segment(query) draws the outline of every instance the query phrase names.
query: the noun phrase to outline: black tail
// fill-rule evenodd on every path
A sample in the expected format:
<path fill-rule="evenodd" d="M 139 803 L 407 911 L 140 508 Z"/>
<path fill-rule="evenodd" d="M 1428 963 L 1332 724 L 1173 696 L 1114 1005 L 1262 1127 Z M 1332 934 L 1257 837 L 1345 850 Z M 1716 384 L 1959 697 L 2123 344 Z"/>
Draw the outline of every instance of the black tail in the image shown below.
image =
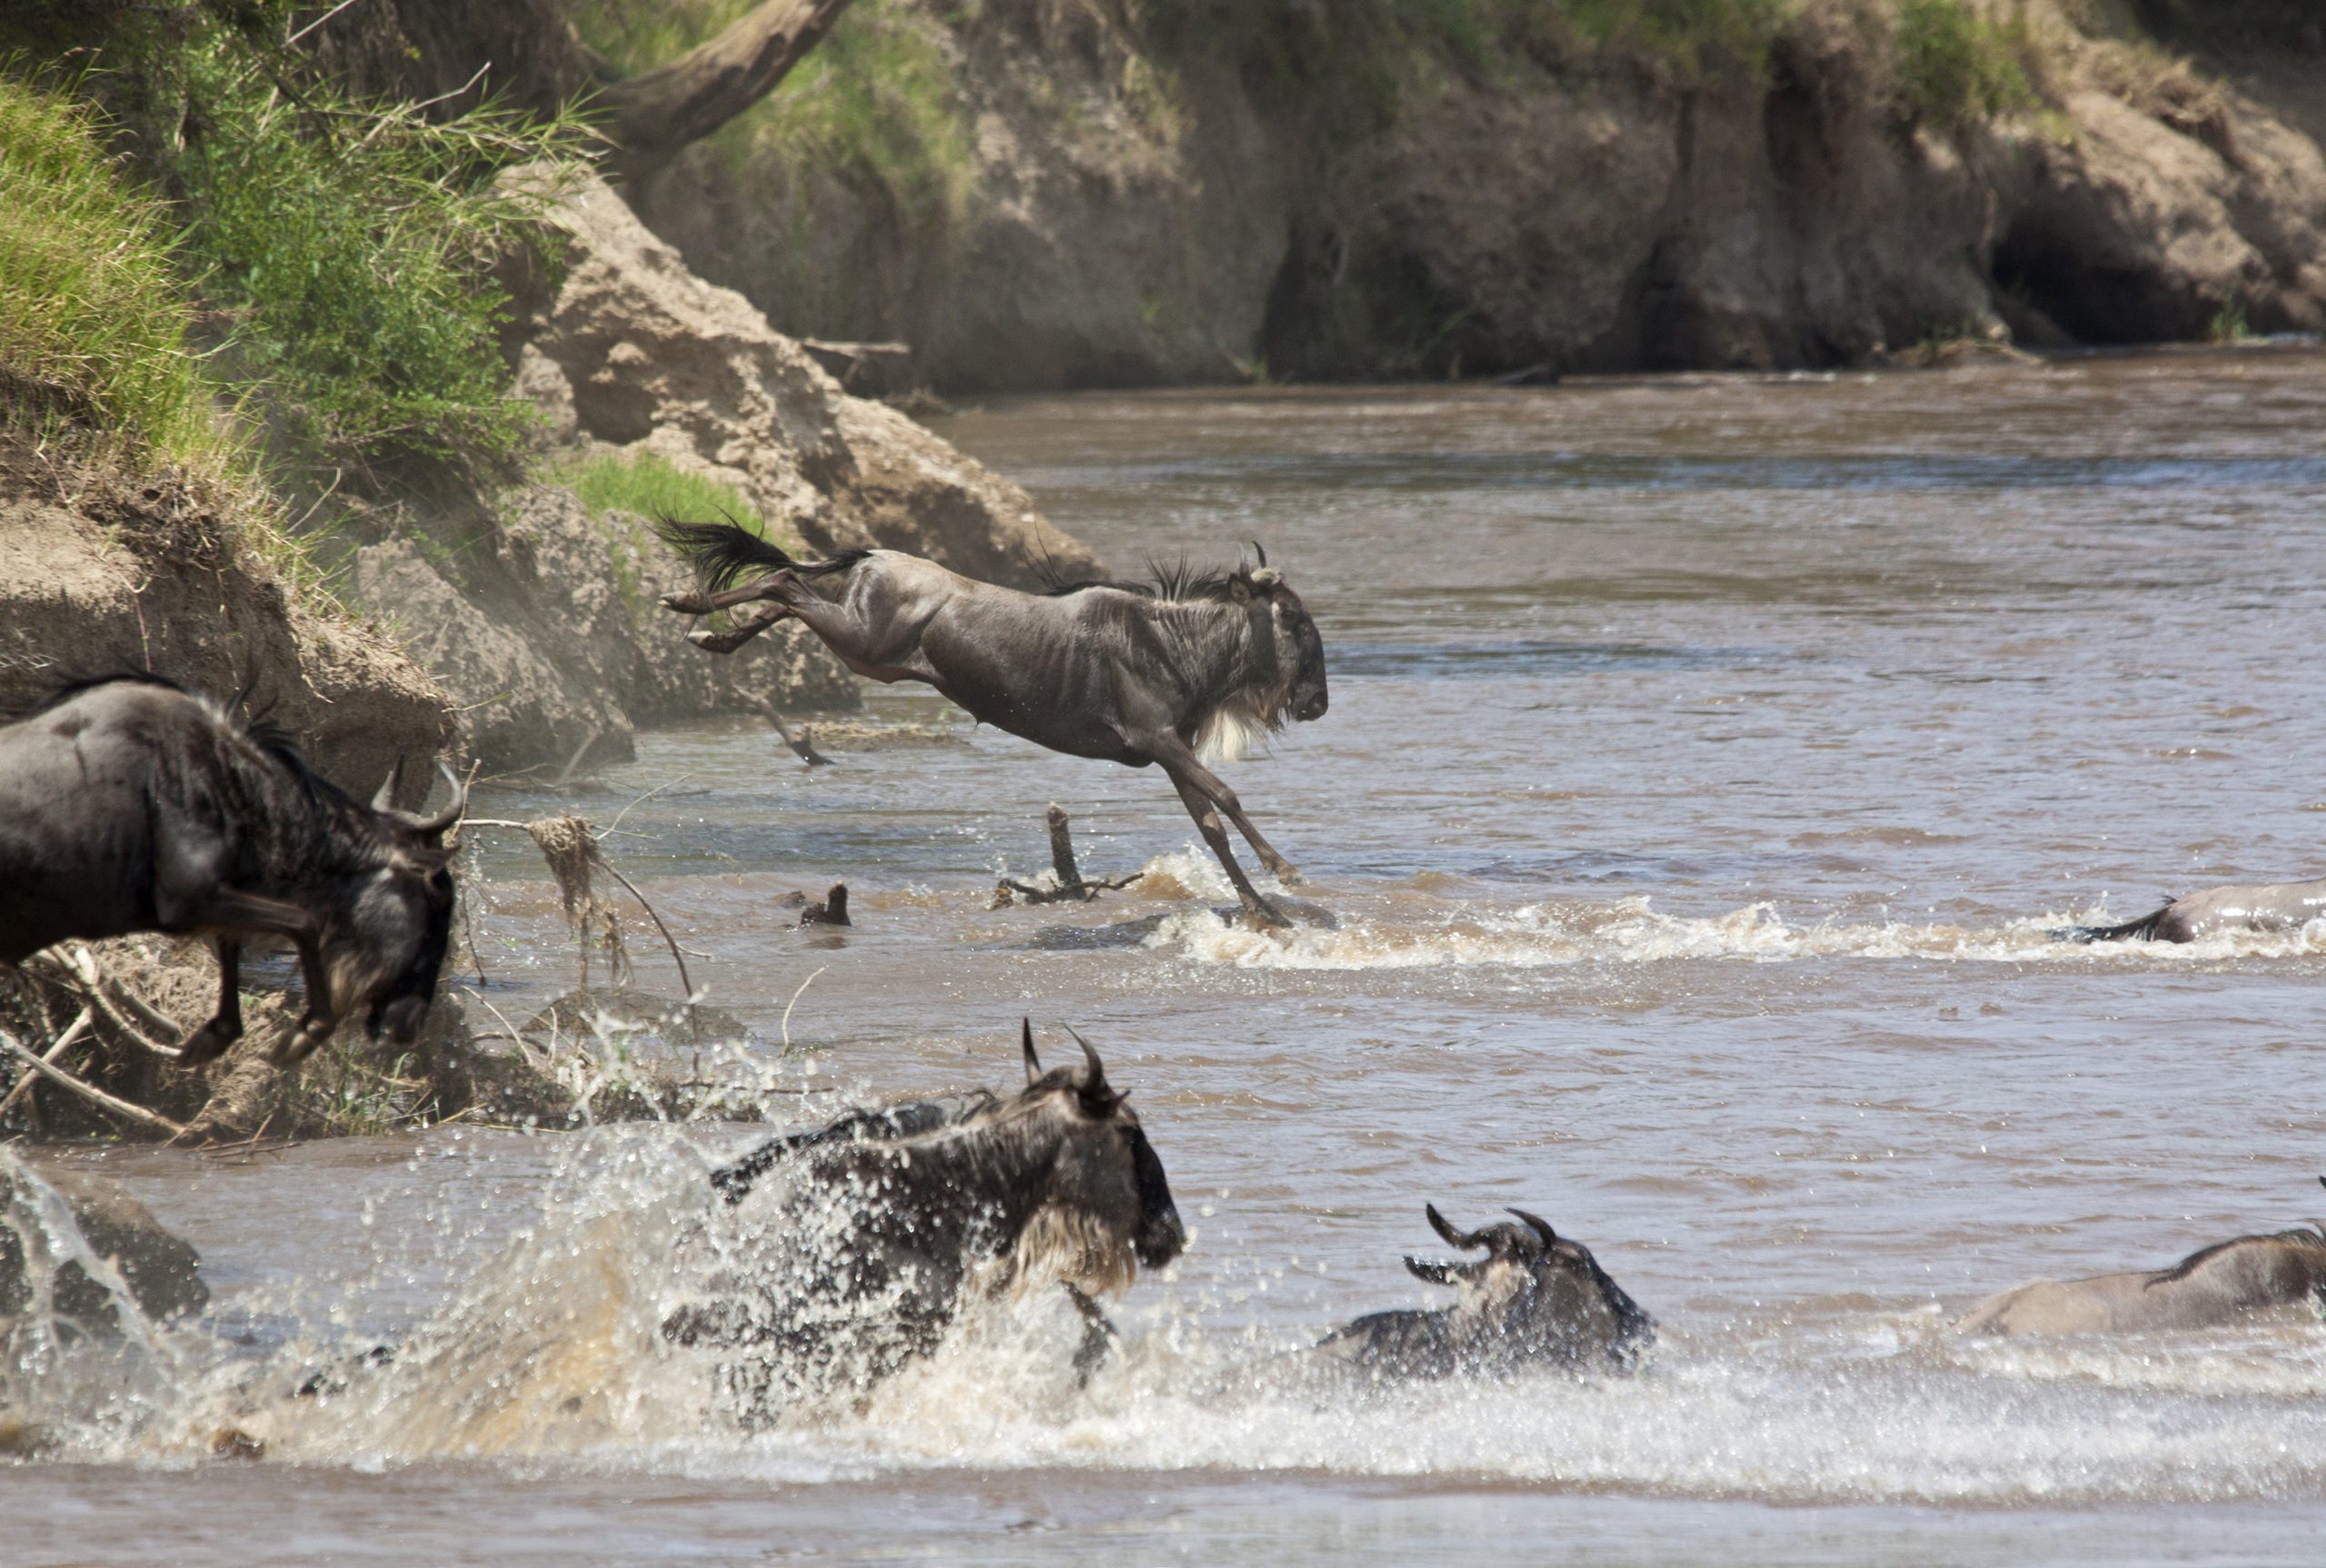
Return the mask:
<path fill-rule="evenodd" d="M 861 549 L 843 551 L 821 561 L 800 562 L 780 548 L 731 521 L 715 523 L 691 523 L 664 515 L 657 519 L 653 530 L 661 539 L 694 562 L 707 589 L 716 590 L 732 586 L 737 580 L 757 570 L 767 572 L 789 568 L 808 578 L 848 571 L 871 552 Z"/>
<path fill-rule="evenodd" d="M 2160 922 L 2171 907 L 2169 902 L 2145 917 L 2121 925 L 2106 927 L 2073 927 L 2055 928 L 2046 934 L 2055 940 L 2069 940 L 2082 943 L 2129 939 L 2153 940 Z"/>

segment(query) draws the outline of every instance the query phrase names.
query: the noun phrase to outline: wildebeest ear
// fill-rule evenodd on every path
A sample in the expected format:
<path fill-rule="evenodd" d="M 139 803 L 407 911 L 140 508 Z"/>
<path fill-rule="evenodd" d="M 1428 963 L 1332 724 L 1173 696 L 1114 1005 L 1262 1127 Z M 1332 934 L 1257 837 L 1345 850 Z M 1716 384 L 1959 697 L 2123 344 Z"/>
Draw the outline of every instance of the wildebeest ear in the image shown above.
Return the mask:
<path fill-rule="evenodd" d="M 1029 1016 L 1021 1018 L 1021 1048 L 1029 1087 L 1037 1082 L 1042 1075 L 1032 1037 Z"/>
<path fill-rule="evenodd" d="M 1426 1282 L 1442 1285 L 1453 1285 L 1448 1265 L 1407 1255 L 1404 1260 L 1406 1267 L 1414 1275 Z"/>

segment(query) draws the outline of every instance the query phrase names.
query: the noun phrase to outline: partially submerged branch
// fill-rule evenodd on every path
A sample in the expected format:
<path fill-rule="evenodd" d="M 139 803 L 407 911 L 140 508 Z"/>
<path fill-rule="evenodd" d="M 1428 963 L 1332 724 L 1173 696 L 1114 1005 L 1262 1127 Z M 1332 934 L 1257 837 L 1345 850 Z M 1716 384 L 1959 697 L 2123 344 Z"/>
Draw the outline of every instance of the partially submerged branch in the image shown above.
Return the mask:
<path fill-rule="evenodd" d="M 1006 878 L 999 880 L 992 907 L 998 908 L 1015 903 L 1036 905 L 1064 901 L 1092 901 L 1102 892 L 1125 889 L 1140 879 L 1144 872 L 1136 872 L 1121 878 L 1088 880 L 1081 874 L 1073 848 L 1069 814 L 1055 802 L 1047 809 L 1046 819 L 1051 848 L 1053 885 L 1046 887 Z"/>

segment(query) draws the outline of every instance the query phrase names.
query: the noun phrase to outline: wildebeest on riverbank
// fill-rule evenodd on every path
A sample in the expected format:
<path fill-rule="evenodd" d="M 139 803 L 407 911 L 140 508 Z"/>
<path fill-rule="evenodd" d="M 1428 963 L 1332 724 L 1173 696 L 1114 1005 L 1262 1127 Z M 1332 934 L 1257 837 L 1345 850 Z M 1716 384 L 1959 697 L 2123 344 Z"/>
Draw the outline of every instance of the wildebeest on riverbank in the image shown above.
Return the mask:
<path fill-rule="evenodd" d="M 444 836 L 462 816 L 466 791 L 425 819 L 387 808 L 387 790 L 365 807 L 315 774 L 286 738 L 234 719 L 223 706 L 155 677 L 121 676 L 70 686 L 33 714 L 0 729 L 0 962 L 13 965 L 59 941 L 152 931 L 211 937 L 222 971 L 218 1013 L 183 1043 L 183 1060 L 196 1064 L 219 1057 L 243 1032 L 238 984 L 241 947 L 253 938 L 287 939 L 297 950 L 307 989 L 304 1014 L 277 1056 L 296 1063 L 331 1036 L 341 1016 L 364 1008 L 368 1031 L 410 1044 L 430 1007 L 449 938 L 454 894 Z"/>
<path fill-rule="evenodd" d="M 1299 878 L 1250 822 L 1235 794 L 1208 764 L 1236 759 L 1286 721 L 1320 719 L 1329 706 L 1323 642 L 1297 593 L 1265 560 L 1228 572 L 1161 572 L 1153 586 L 1098 581 L 1067 584 L 1044 596 L 969 580 L 919 557 L 888 550 L 846 551 L 820 561 L 800 561 L 733 523 L 694 524 L 663 519 L 658 531 L 703 572 L 703 591 L 665 595 L 665 608 L 692 616 L 764 600 L 772 607 L 727 631 L 696 630 L 690 639 L 711 651 L 726 653 L 786 616 L 798 618 L 856 673 L 882 682 L 925 681 L 978 719 L 1059 753 L 1164 769 L 1252 918 L 1276 926 L 1287 923 L 1253 888 L 1233 856 L 1220 813 L 1235 825 L 1270 871 L 1288 885 Z M 810 580 L 842 578 L 839 599 L 823 598 Z M 742 588 L 728 586 L 753 570 L 770 573 Z"/>
<path fill-rule="evenodd" d="M 1186 1239 L 1163 1167 L 1132 1111 L 1086 1041 L 1083 1071 L 1039 1068 L 1028 1022 L 1021 1039 L 1028 1085 L 1009 1099 L 983 1093 L 846 1114 L 820 1130 L 776 1138 L 711 1176 L 724 1198 L 709 1238 L 718 1255 L 709 1300 L 683 1305 L 665 1317 L 662 1333 L 674 1343 L 733 1351 L 721 1378 L 747 1425 L 771 1421 L 792 1398 L 867 1389 L 938 1345 L 961 1309 L 978 1297 L 1062 1285 L 1088 1325 L 1078 1366 L 1087 1368 L 1109 1333 L 1092 1299 L 1178 1257 Z"/>
<path fill-rule="evenodd" d="M 2054 935 L 2082 942 L 2135 938 L 2182 943 L 2229 930 L 2276 932 L 2293 930 L 2326 914 L 2326 878 L 2299 882 L 2221 886 L 2169 900 L 2151 914 L 2117 926 L 2068 928 Z"/>
<path fill-rule="evenodd" d="M 2203 1247 L 2163 1270 L 2108 1275 L 2068 1281 L 2038 1281 L 1997 1294 L 1976 1305 L 1952 1326 L 1956 1335 L 2001 1336 L 2182 1330 L 2215 1325 L 2273 1308 L 2302 1304 L 2326 1311 L 2326 1225 L 2244 1236 Z"/>
<path fill-rule="evenodd" d="M 1625 1369 L 1654 1342 L 1654 1321 L 1606 1273 L 1585 1245 L 1556 1235 L 1549 1223 L 1523 1210 L 1510 1210 L 1523 1224 L 1500 1222 L 1466 1234 L 1452 1226 L 1433 1206 L 1425 1206 L 1428 1223 L 1448 1245 L 1462 1250 L 1485 1249 L 1483 1260 L 1447 1264 L 1407 1257 L 1406 1265 L 1418 1278 L 1456 1287 L 1461 1295 L 1449 1308 L 1387 1310 L 1355 1319 L 1321 1341 L 1313 1353 L 1382 1377 L 1440 1378 L 1461 1374 L 1507 1374 L 1531 1365 L 1605 1371 Z"/>

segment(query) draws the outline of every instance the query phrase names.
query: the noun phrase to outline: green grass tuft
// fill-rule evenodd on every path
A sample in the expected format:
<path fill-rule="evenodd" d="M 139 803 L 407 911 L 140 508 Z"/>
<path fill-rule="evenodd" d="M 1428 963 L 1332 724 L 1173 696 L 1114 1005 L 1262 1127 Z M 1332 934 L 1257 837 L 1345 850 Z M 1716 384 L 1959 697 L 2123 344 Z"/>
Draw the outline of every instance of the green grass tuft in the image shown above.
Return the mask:
<path fill-rule="evenodd" d="M 174 240 L 164 209 L 124 179 L 104 150 L 104 128 L 88 104 L 0 74 L 0 421 L 23 432 L 70 428 L 90 434 L 133 464 L 157 459 L 197 471 L 217 471 L 228 459 L 230 442 L 214 410 L 214 385 L 188 344 L 195 314 L 173 263 Z"/>
<path fill-rule="evenodd" d="M 1944 129 L 1954 130 L 1979 119 L 2034 107 L 2039 100 L 2023 61 L 2026 42 L 2023 13 L 2002 23 L 1978 14 L 1963 0 L 1901 0 L 1895 15 L 1896 84 L 1900 103 L 1916 118 Z"/>
<path fill-rule="evenodd" d="M 730 485 L 678 468 L 659 454 L 647 452 L 632 456 L 607 454 L 584 459 L 551 473 L 552 481 L 572 487 L 594 521 L 615 511 L 649 518 L 667 515 L 692 522 L 730 519 L 759 536 L 788 548 L 798 542 L 769 526 L 741 493 Z"/>

